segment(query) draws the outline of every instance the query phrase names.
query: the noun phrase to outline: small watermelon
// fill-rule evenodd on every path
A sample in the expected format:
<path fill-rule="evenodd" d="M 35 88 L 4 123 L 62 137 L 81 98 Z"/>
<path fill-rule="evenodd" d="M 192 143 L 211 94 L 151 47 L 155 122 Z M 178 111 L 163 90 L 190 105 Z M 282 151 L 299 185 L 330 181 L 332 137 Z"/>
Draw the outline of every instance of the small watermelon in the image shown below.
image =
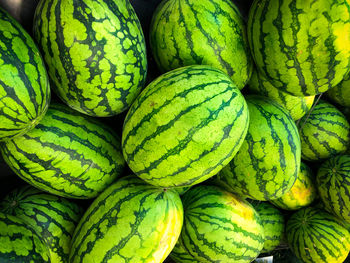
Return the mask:
<path fill-rule="evenodd" d="M 345 107 L 350 107 L 350 74 L 349 74 L 345 76 L 345 77 L 339 84 L 326 92 L 327 97 L 333 102 Z"/>
<path fill-rule="evenodd" d="M 169 256 L 171 259 L 177 263 L 200 263 L 200 261 L 196 260 L 185 248 L 183 244 L 181 242 L 181 238 L 179 238 L 179 239 L 175 246 L 171 252 Z"/>

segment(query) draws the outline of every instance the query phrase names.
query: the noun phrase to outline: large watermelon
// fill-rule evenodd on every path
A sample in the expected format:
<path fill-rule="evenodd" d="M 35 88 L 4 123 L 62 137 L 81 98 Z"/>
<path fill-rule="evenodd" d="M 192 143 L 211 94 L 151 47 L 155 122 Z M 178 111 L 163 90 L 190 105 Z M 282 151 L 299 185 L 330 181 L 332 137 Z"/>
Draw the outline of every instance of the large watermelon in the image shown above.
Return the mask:
<path fill-rule="evenodd" d="M 296 179 L 300 168 L 301 154 L 300 138 L 296 124 L 287 110 L 269 98 L 260 96 L 251 95 L 246 97 L 249 110 L 250 122 L 247 135 L 240 149 L 231 162 L 220 171 L 217 177 L 217 181 L 228 189 L 244 197 L 248 197 L 254 200 L 270 200 L 279 198 L 291 189 Z"/>
<path fill-rule="evenodd" d="M 220 71 L 209 66 L 195 65 L 176 69 L 162 75 L 148 85 L 132 105 L 125 119 L 122 137 L 122 148 L 125 159 L 132 171 L 147 182 L 151 184 L 163 187 L 186 186 L 193 185 L 205 180 L 214 175 L 232 159 L 242 144 L 248 128 L 249 118 L 249 112 L 244 98 L 240 91 L 228 76 Z"/>
<path fill-rule="evenodd" d="M 17 175 L 29 183 L 45 191 L 61 196 L 71 198 L 92 198 L 96 196 L 112 183 L 115 178 L 122 173 L 125 162 L 122 155 L 119 137 L 114 132 L 100 122 L 88 116 L 79 113 L 65 106 L 58 104 L 52 104 L 46 115 L 36 127 L 26 134 L 0 145 L 0 149 L 4 159 Z"/>
<path fill-rule="evenodd" d="M 350 233 L 334 216 L 320 209 L 313 207 L 307 207 L 299 210 L 291 216 L 286 225 L 286 234 L 289 245 L 293 252 L 305 263 L 343 263 L 350 250 Z"/>
<path fill-rule="evenodd" d="M 0 262 L 7 263 L 49 263 L 51 262 L 48 249 L 41 239 L 41 237 L 29 226 L 17 217 L 0 212 Z"/>
<path fill-rule="evenodd" d="M 0 110 L 0 140 L 6 140 L 11 139 L 16 136 L 22 135 L 30 130 L 40 121 L 47 111 L 50 99 L 50 88 L 47 73 L 44 64 L 37 47 L 32 39 L 19 23 L 0 7 Z"/>
<path fill-rule="evenodd" d="M 20 219 L 34 230 L 49 249 L 49 255 L 52 263 L 63 263 L 68 262 L 71 238 L 75 229 L 75 228 L 83 214 L 83 209 L 73 202 L 63 198 L 48 194 L 28 185 L 17 189 L 8 194 L 0 203 L 0 210 L 1 212 L 15 216 Z"/>
<path fill-rule="evenodd" d="M 150 29 L 150 45 L 152 49 L 154 58 L 162 72 L 166 72 L 170 70 L 184 66 L 199 64 L 210 65 L 221 70 L 230 76 L 240 90 L 242 89 L 250 77 L 253 65 L 246 36 L 246 29 L 245 24 L 237 8 L 232 0 L 163 0 L 154 12 Z"/>
<path fill-rule="evenodd" d="M 185 248 L 194 258 L 200 262 L 248 263 L 257 257 L 263 247 L 264 241 L 264 234 L 260 216 L 252 206 L 246 201 L 229 192 L 223 190 L 218 187 L 214 186 L 199 185 L 192 188 L 184 194 L 182 199 L 184 207 L 184 221 L 180 239 Z"/>
<path fill-rule="evenodd" d="M 34 36 L 41 49 L 48 68 L 48 72 L 54 84 L 54 89 L 61 99 L 71 107 L 83 113 L 94 116 L 111 116 L 119 113 L 127 109 L 140 91 L 145 82 L 147 66 L 145 44 L 144 38 L 139 21 L 129 1 L 122 0 L 40 0 L 34 18 Z"/>
<path fill-rule="evenodd" d="M 350 8 L 349 1 L 344 0 L 255 0 L 250 10 L 247 29 L 249 41 L 253 57 L 258 68 L 275 87 L 297 96 L 315 95 L 326 91 L 341 82 L 345 75 L 349 72 L 350 64 Z"/>
<path fill-rule="evenodd" d="M 70 258 L 70 263 L 122 262 L 139 263 L 160 263 L 164 261 L 175 245 L 181 231 L 183 220 L 183 207 L 179 196 L 177 192 L 173 190 L 157 188 L 146 183 L 135 176 L 128 176 L 121 179 L 112 185 L 107 189 L 93 202 L 84 215 L 76 229 L 73 237 Z"/>

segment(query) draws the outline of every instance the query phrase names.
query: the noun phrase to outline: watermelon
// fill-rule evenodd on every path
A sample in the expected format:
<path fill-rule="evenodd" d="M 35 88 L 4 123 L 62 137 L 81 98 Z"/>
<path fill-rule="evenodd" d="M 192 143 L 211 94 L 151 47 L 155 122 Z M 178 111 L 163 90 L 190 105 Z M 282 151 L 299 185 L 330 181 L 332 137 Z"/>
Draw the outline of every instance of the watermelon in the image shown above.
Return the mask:
<path fill-rule="evenodd" d="M 200 263 L 200 261 L 196 260 L 185 248 L 183 244 L 182 245 L 181 240 L 180 238 L 171 252 L 169 256 L 171 259 L 177 263 Z"/>
<path fill-rule="evenodd" d="M 303 160 L 312 161 L 320 161 L 345 152 L 350 142 L 350 125 L 343 113 L 334 106 L 326 101 L 320 100 L 318 103 L 308 115 L 303 117 L 300 121 L 300 128 L 299 128 L 301 143 L 301 155 Z"/>
<path fill-rule="evenodd" d="M 350 74 L 349 74 L 345 76 L 345 77 L 340 83 L 331 89 L 326 92 L 327 97 L 333 102 L 345 107 L 350 107 Z"/>
<path fill-rule="evenodd" d="M 229 192 L 223 190 L 217 186 L 203 185 L 192 187 L 192 188 L 183 195 L 182 198 L 184 209 L 184 221 L 180 239 L 186 250 L 199 262 L 214 262 L 237 263 L 250 262 L 257 257 L 263 248 L 264 240 L 264 235 L 263 228 L 259 214 L 256 211 L 248 202 Z"/>
<path fill-rule="evenodd" d="M 350 233 L 334 216 L 320 209 L 313 207 L 306 207 L 308 208 L 303 208 L 294 213 L 287 222 L 286 227 L 286 233 L 288 242 L 290 247 L 297 257 L 306 263 L 330 263 L 328 262 L 343 263 L 350 250 Z"/>
<path fill-rule="evenodd" d="M 181 231 L 183 220 L 183 209 L 180 197 L 176 191 L 168 189 L 157 188 L 146 183 L 135 176 L 126 176 L 114 183 L 99 196 L 94 201 L 85 213 L 75 231 L 73 236 L 69 263 L 122 262 L 129 262 L 160 263 L 164 261 L 175 245 Z"/>
<path fill-rule="evenodd" d="M 52 262 L 68 262 L 70 247 L 70 242 L 75 228 L 83 214 L 83 209 L 73 202 L 63 198 L 45 193 L 40 190 L 27 185 L 16 189 L 7 195 L 0 203 L 0 211 L 4 213 L 9 214 L 21 219 L 24 223 L 31 227 L 42 239 L 49 249 L 49 255 Z"/>
<path fill-rule="evenodd" d="M 297 177 L 300 167 L 300 159 L 301 150 L 299 134 L 296 124 L 287 110 L 269 98 L 261 96 L 251 95 L 246 97 L 249 110 L 250 122 L 247 135 L 240 149 L 231 162 L 222 169 L 217 176 L 217 181 L 227 189 L 238 194 L 243 197 L 247 197 L 251 199 L 265 201 L 279 198 L 291 189 Z"/>
<path fill-rule="evenodd" d="M 317 181 L 317 187 L 320 196 L 324 204 L 327 211 L 331 211 L 336 216 L 349 223 L 350 223 L 350 191 L 349 187 L 350 183 L 350 155 L 338 155 L 327 160 L 323 162 L 318 171 L 316 179 Z"/>
<path fill-rule="evenodd" d="M 250 10 L 247 27 L 247 34 L 253 58 L 258 68 L 262 73 L 276 88 L 296 96 L 305 96 L 314 95 L 324 92 L 340 83 L 349 71 L 350 65 L 350 6 L 348 1 L 342 0 L 317 0 L 313 1 L 297 0 L 255 0 Z"/>
<path fill-rule="evenodd" d="M 271 203 L 280 208 L 286 210 L 297 210 L 303 207 L 310 205 L 318 196 L 318 194 L 315 182 L 316 178 L 313 173 L 309 166 L 302 162 L 301 161 L 300 170 L 297 176 L 297 179 L 291 189 L 286 193 L 278 199 L 270 200 Z"/>
<path fill-rule="evenodd" d="M 307 97 L 302 96 L 300 97 L 291 95 L 276 88 L 255 68 L 249 81 L 248 86 L 250 92 L 256 94 L 268 97 L 275 101 L 288 110 L 294 120 L 298 120 L 306 114 L 311 108 L 313 104 L 315 96 L 305 96 Z"/>
<path fill-rule="evenodd" d="M 23 135 L 38 124 L 45 114 L 48 108 L 50 100 L 50 88 L 49 81 L 43 60 L 34 41 L 16 20 L 0 7 L 0 93 L 1 97 L 0 106 L 0 141 L 5 141 Z"/>
<path fill-rule="evenodd" d="M 153 185 L 163 187 L 182 187 L 197 184 L 213 176 L 232 159 L 242 144 L 248 128 L 249 114 L 245 99 L 238 88 L 226 74 L 210 66 L 202 65 L 195 65 L 175 69 L 160 76 L 149 84 L 142 92 L 130 108 L 125 119 L 122 134 L 122 146 L 124 158 L 133 172 L 147 182 Z"/>
<path fill-rule="evenodd" d="M 229 0 L 204 0 L 200 1 L 190 0 L 163 0 L 158 6 L 153 15 L 150 28 L 150 44 L 154 58 L 161 72 L 166 72 L 181 67 L 191 65 L 209 65 L 221 70 L 230 76 L 239 89 L 243 88 L 249 79 L 251 74 L 253 64 L 246 35 L 246 26 L 239 11 L 233 1 Z"/>
<path fill-rule="evenodd" d="M 24 222 L 18 218 L 14 216 L 5 214 L 1 212 L 0 213 L 0 262 L 9 263 L 49 263 L 51 262 L 48 249 L 39 236 L 33 229 Z"/>
<path fill-rule="evenodd" d="M 85 114 L 99 117 L 116 115 L 126 110 L 130 105 L 144 86 L 147 70 L 147 66 L 145 42 L 140 23 L 129 1 L 125 0 L 43 0 L 39 2 L 34 18 L 34 36 L 41 50 L 47 66 L 49 75 L 53 82 L 53 89 L 64 102 L 74 109 Z"/>
<path fill-rule="evenodd" d="M 120 141 L 117 135 L 105 125 L 98 121 L 60 104 L 52 104 L 44 118 L 36 127 L 26 134 L 0 145 L 0 150 L 5 161 L 17 175 L 30 184 L 40 189 L 63 197 L 85 199 L 95 197 L 106 188 L 122 173 L 125 162 L 122 155 Z"/>

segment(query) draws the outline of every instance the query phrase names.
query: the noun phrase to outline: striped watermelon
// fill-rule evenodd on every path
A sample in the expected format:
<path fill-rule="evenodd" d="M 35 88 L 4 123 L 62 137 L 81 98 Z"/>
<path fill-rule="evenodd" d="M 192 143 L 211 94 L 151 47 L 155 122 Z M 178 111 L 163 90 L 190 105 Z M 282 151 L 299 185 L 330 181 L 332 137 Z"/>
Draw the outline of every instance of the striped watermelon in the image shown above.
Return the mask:
<path fill-rule="evenodd" d="M 0 262 L 5 263 L 47 263 L 51 262 L 47 246 L 43 243 L 41 239 L 35 231 L 20 219 L 14 216 L 5 214 L 0 211 Z"/>
<path fill-rule="evenodd" d="M 335 215 L 349 223 L 350 223 L 350 187 L 349 189 L 350 181 L 350 155 L 338 155 L 323 162 L 318 171 L 316 177 L 319 194 L 325 206 L 326 210 L 331 212 Z"/>
<path fill-rule="evenodd" d="M 286 225 L 286 229 L 287 239 L 290 247 L 297 257 L 306 263 L 342 263 L 347 256 L 350 250 L 350 233 L 334 216 L 320 209 L 312 207 L 307 207 L 299 210 L 291 216 Z"/>
<path fill-rule="evenodd" d="M 297 210 L 303 207 L 310 205 L 318 196 L 317 189 L 315 183 L 315 177 L 311 169 L 303 162 L 301 161 L 300 170 L 297 176 L 297 179 L 291 189 L 286 193 L 278 199 L 270 200 L 271 203 L 280 208 L 286 210 Z"/>
<path fill-rule="evenodd" d="M 314 95 L 324 92 L 340 83 L 350 69 L 350 6 L 347 0 L 259 0 L 255 0 L 250 10 L 247 27 L 249 43 L 254 60 L 258 68 L 275 87 L 296 96 L 303 96 Z"/>
<path fill-rule="evenodd" d="M 47 111 L 50 99 L 50 88 L 47 73 L 44 64 L 37 47 L 32 39 L 19 23 L 0 7 L 0 92 L 1 96 L 0 107 L 0 140 L 5 141 L 24 134 L 34 127 L 40 121 Z"/>
<path fill-rule="evenodd" d="M 30 186 L 24 186 L 13 191 L 6 196 L 0 203 L 0 211 L 6 214 L 10 214 L 19 218 L 36 232 L 49 249 L 49 255 L 52 262 L 68 262 L 70 247 L 70 243 L 74 230 L 80 219 L 84 210 L 74 203 L 63 198 L 48 194 Z"/>
<path fill-rule="evenodd" d="M 52 104 L 46 115 L 36 127 L 23 136 L 14 139 L 0 145 L 1 152 L 6 163 L 11 167 L 13 171 L 23 179 L 34 186 L 45 191 L 61 196 L 71 198 L 79 198 L 83 199 L 95 197 L 107 187 L 122 172 L 125 162 L 122 155 L 120 141 L 116 134 L 101 123 L 90 117 L 81 114 L 65 106 L 58 104 Z"/>
<path fill-rule="evenodd" d="M 173 249 L 170 254 L 170 258 L 177 263 L 200 263 L 200 261 L 196 260 L 185 248 L 181 241 L 181 238 L 180 238 Z"/>
<path fill-rule="evenodd" d="M 173 190 L 157 188 L 146 183 L 135 176 L 128 176 L 119 180 L 108 188 L 93 202 L 84 215 L 76 229 L 73 237 L 69 263 L 123 262 L 138 263 L 138 262 L 149 263 L 160 263 L 164 261 L 175 245 L 181 231 L 183 220 L 183 208 L 179 195 Z"/>
<path fill-rule="evenodd" d="M 346 107 L 350 107 L 350 74 L 349 74 L 345 76 L 345 77 L 340 83 L 333 88 L 327 91 L 326 93 L 329 99 L 334 102 L 342 106 Z"/>
<path fill-rule="evenodd" d="M 276 88 L 256 69 L 254 69 L 251 77 L 248 84 L 249 90 L 253 93 L 268 97 L 275 101 L 288 110 L 294 120 L 298 120 L 306 114 L 311 108 L 313 104 L 315 96 L 300 97 L 291 95 Z"/>
<path fill-rule="evenodd" d="M 145 82 L 147 67 L 145 42 L 139 21 L 129 1 L 122 0 L 43 0 L 38 3 L 34 19 L 34 36 L 41 49 L 48 68 L 48 72 L 54 84 L 53 88 L 60 98 L 71 107 L 83 113 L 94 116 L 111 116 L 126 110 L 139 93 Z"/>
<path fill-rule="evenodd" d="M 260 96 L 251 95 L 246 97 L 249 110 L 250 122 L 248 132 L 243 144 L 236 155 L 230 163 L 221 170 L 217 177 L 218 181 L 232 191 L 242 196 L 255 200 L 270 200 L 279 198 L 291 189 L 297 177 L 300 167 L 300 152 L 301 154 L 300 140 L 296 124 L 287 110 L 269 98 Z"/>
<path fill-rule="evenodd" d="M 148 85 L 133 104 L 125 118 L 122 135 L 122 149 L 126 161 L 133 172 L 147 182 L 154 185 L 164 187 L 177 187 L 194 185 L 213 176 L 232 159 L 242 144 L 247 131 L 249 120 L 249 112 L 244 98 L 240 91 L 227 75 L 216 69 L 209 66 L 195 65 L 176 69 L 162 75 Z"/>
<path fill-rule="evenodd" d="M 325 101 L 320 100 L 318 104 L 313 109 L 310 115 L 303 117 L 300 122 L 301 126 L 300 128 L 301 148 L 302 159 L 309 161 L 319 161 L 345 152 L 350 142 L 350 125 L 343 113 L 342 113 L 333 105 Z"/>
<path fill-rule="evenodd" d="M 179 67 L 198 64 L 203 65 L 210 65 L 221 70 L 230 76 L 239 89 L 242 89 L 250 77 L 253 65 L 246 35 L 246 26 L 239 11 L 232 0 L 203 0 L 199 1 L 191 0 L 163 0 L 154 12 L 151 23 L 150 30 L 150 45 L 156 62 L 159 68 L 163 73 Z"/>
<path fill-rule="evenodd" d="M 180 239 L 186 250 L 199 262 L 214 262 L 237 263 L 250 262 L 257 257 L 263 247 L 264 239 L 263 229 L 259 215 L 251 205 L 246 201 L 237 197 L 237 196 L 214 186 L 199 185 L 192 188 L 184 194 L 182 199 L 184 208 L 184 221 Z"/>

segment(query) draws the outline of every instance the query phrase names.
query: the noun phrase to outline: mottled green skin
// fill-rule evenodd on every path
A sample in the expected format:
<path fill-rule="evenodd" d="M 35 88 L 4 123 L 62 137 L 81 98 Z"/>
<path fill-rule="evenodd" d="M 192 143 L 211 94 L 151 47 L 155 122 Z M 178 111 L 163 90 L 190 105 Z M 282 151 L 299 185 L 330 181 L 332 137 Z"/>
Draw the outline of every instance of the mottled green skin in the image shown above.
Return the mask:
<path fill-rule="evenodd" d="M 286 233 L 289 246 L 296 256 L 306 263 L 328 263 L 332 262 L 337 263 L 343 263 L 350 250 L 350 233 L 334 216 L 320 209 L 312 207 L 307 207 L 299 210 L 291 216 L 286 225 Z"/>
<path fill-rule="evenodd" d="M 73 237 L 70 258 L 70 263 L 81 262 L 79 263 L 113 262 L 124 263 L 128 262 L 137 263 L 160 263 L 164 261 L 173 248 L 180 234 L 183 222 L 183 207 L 178 193 L 172 190 L 167 190 L 151 186 L 135 176 L 127 176 L 114 183 L 107 189 L 93 202 L 84 215 L 76 229 Z"/>
<path fill-rule="evenodd" d="M 199 1 L 191 0 L 164 0 L 159 5 L 153 15 L 150 28 L 150 45 L 156 62 L 159 68 L 163 73 L 179 67 L 198 64 L 201 65 L 210 65 L 221 70 L 230 76 L 239 89 L 243 88 L 250 77 L 253 64 L 246 35 L 246 26 L 235 4 L 230 0 L 203 0 Z"/>
<path fill-rule="evenodd" d="M 350 125 L 343 113 L 330 103 L 320 100 L 309 115 L 303 117 L 300 121 L 300 128 L 299 128 L 301 143 L 301 149 L 302 159 L 309 161 L 318 161 L 323 160 L 338 154 L 344 153 L 349 145 L 350 137 Z"/>
<path fill-rule="evenodd" d="M 185 248 L 181 241 L 181 238 L 180 238 L 171 252 L 169 256 L 174 262 L 179 263 L 199 263 L 201 262 L 197 260 L 191 255 L 189 253 Z"/>
<path fill-rule="evenodd" d="M 129 1 L 123 0 L 43 0 L 38 3 L 34 19 L 34 35 L 45 59 L 50 77 L 53 81 L 54 90 L 63 101 L 71 107 L 80 112 L 93 116 L 110 116 L 120 113 L 128 108 L 144 86 L 147 68 L 145 42 L 139 21 Z"/>
<path fill-rule="evenodd" d="M 350 64 L 350 6 L 348 0 L 318 0 L 314 1 L 308 0 L 255 0 L 250 10 L 247 28 L 247 33 L 253 57 L 258 68 L 275 87 L 296 96 L 305 96 L 314 95 L 324 92 L 340 83 L 349 70 Z"/>
<path fill-rule="evenodd" d="M 196 65 L 176 69 L 162 75 L 148 85 L 133 104 L 129 110 L 124 122 L 122 137 L 122 149 L 126 161 L 133 172 L 147 182 L 154 185 L 164 187 L 177 187 L 195 185 L 213 176 L 232 159 L 242 144 L 248 128 L 249 118 L 249 112 L 244 98 L 240 91 L 227 75 L 216 69 L 209 66 Z"/>
<path fill-rule="evenodd" d="M 265 239 L 263 248 L 261 252 L 266 253 L 270 252 L 276 248 L 282 242 L 284 235 L 285 222 L 284 217 L 280 210 L 275 207 L 271 204 L 267 202 L 259 202 L 257 205 L 252 204 L 260 217 L 264 232 Z"/>
<path fill-rule="evenodd" d="M 14 216 L 5 214 L 1 212 L 0 213 L 0 262 L 9 263 L 50 263 L 49 253 L 48 249 L 39 236 L 36 232 L 20 219 Z"/>
<path fill-rule="evenodd" d="M 300 140 L 297 127 L 288 111 L 284 108 L 269 98 L 260 96 L 251 95 L 246 97 L 249 110 L 250 122 L 248 132 L 242 145 L 238 152 L 231 162 L 219 172 L 217 179 L 219 182 L 232 191 L 242 196 L 255 200 L 265 201 L 279 198 L 291 189 L 296 179 L 300 168 L 301 154 Z"/>
<path fill-rule="evenodd" d="M 301 162 L 300 169 L 299 174 L 298 172 L 297 178 L 294 184 L 290 190 L 278 199 L 270 200 L 271 203 L 280 208 L 286 210 L 297 210 L 303 207 L 310 205 L 318 196 L 315 180 L 316 179 L 312 171 L 305 163 Z"/>
<path fill-rule="evenodd" d="M 248 84 L 249 90 L 253 93 L 268 97 L 275 101 L 288 110 L 294 120 L 298 120 L 306 114 L 311 108 L 313 104 L 315 96 L 300 97 L 291 95 L 276 88 L 256 69 L 254 69 L 251 77 Z"/>
<path fill-rule="evenodd" d="M 24 134 L 34 127 L 40 121 L 47 111 L 50 99 L 50 90 L 49 81 L 44 63 L 34 42 L 29 35 L 18 22 L 2 9 L 0 7 L 0 110 L 0 140 L 5 141 Z"/>
<path fill-rule="evenodd" d="M 30 186 L 24 186 L 13 191 L 6 196 L 0 203 L 0 211 L 6 214 L 10 214 L 19 218 L 36 232 L 47 246 L 49 250 L 49 255 L 52 263 L 67 263 L 69 255 L 71 238 L 75 228 L 83 214 L 83 209 L 76 204 L 61 197 L 45 193 L 40 190 Z"/>
<path fill-rule="evenodd" d="M 25 135 L 0 145 L 1 152 L 5 161 L 17 175 L 34 186 L 45 191 L 64 197 L 85 199 L 95 197 L 112 183 L 117 176 L 121 174 L 125 164 L 121 151 L 120 140 L 114 132 L 97 120 L 77 112 L 63 105 L 52 104 L 42 121 L 33 129 Z"/>
<path fill-rule="evenodd" d="M 350 181 L 350 155 L 338 155 L 323 162 L 317 173 L 316 181 L 319 194 L 325 206 L 326 210 L 331 212 L 338 217 L 347 222 L 350 223 L 350 187 L 349 189 Z"/>
<path fill-rule="evenodd" d="M 346 107 L 350 107 L 350 74 L 349 74 L 344 77 L 344 78 L 340 83 L 331 89 L 326 92 L 328 98 L 332 100 L 334 102 L 342 106 Z"/>

